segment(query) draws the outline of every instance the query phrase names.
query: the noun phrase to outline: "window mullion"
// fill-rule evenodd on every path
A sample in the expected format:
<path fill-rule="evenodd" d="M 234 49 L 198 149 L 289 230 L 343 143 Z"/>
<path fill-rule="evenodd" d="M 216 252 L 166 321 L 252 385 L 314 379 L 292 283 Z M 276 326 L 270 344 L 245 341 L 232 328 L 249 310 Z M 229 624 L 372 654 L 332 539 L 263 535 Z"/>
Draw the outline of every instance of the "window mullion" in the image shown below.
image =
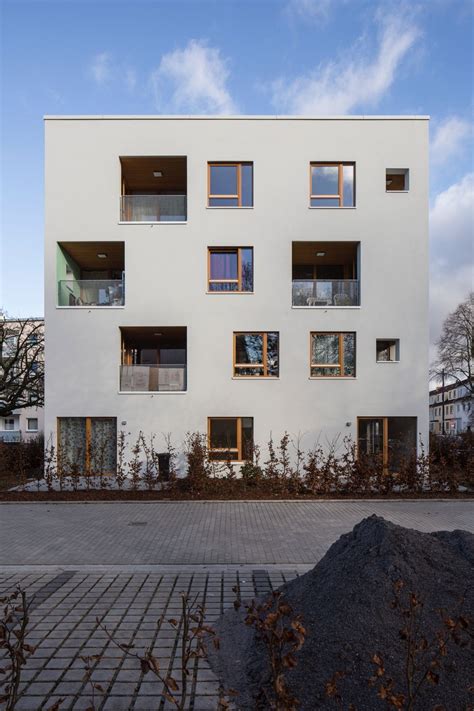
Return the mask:
<path fill-rule="evenodd" d="M 339 207 L 343 206 L 343 164 L 339 164 L 338 167 L 338 183 L 339 203 Z"/>
<path fill-rule="evenodd" d="M 263 332 L 262 336 L 263 344 L 262 342 L 263 354 L 263 371 L 264 377 L 268 377 L 268 363 L 267 342 L 267 332 Z"/>
<path fill-rule="evenodd" d="M 241 207 L 242 205 L 242 179 L 241 170 L 242 166 L 239 162 L 236 167 L 237 167 L 237 184 L 238 202 L 238 206 Z"/>
<path fill-rule="evenodd" d="M 237 426 L 237 443 L 238 459 L 242 461 L 242 422 L 240 417 L 236 418 Z"/>
<path fill-rule="evenodd" d="M 85 469 L 87 473 L 90 473 L 90 464 L 91 454 L 90 450 L 91 440 L 91 418 L 87 417 L 85 422 L 86 426 L 85 435 L 86 433 L 85 444 Z"/>

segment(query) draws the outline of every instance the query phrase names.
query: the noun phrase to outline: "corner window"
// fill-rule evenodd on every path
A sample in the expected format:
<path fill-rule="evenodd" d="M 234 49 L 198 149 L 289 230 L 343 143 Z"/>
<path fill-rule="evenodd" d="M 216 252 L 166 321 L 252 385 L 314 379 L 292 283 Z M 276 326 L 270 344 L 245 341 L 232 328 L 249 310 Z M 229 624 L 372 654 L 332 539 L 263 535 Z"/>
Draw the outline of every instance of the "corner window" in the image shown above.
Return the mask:
<path fill-rule="evenodd" d="M 311 207 L 355 207 L 355 163 L 341 163 L 333 162 L 331 163 L 310 163 L 310 203 Z"/>
<path fill-rule="evenodd" d="M 311 332 L 311 353 L 310 374 L 312 378 L 325 377 L 355 377 L 356 372 L 355 365 L 355 347 L 356 337 L 355 333 L 327 332 Z"/>
<path fill-rule="evenodd" d="M 234 377 L 278 377 L 279 373 L 279 333 L 275 332 L 234 332 Z"/>
<path fill-rule="evenodd" d="M 36 418 L 27 418 L 27 431 L 31 432 L 36 431 L 38 431 L 38 419 Z"/>
<path fill-rule="evenodd" d="M 212 460 L 233 461 L 242 461 L 251 457 L 253 446 L 253 418 L 247 417 L 236 417 L 232 418 L 218 417 L 216 418 L 208 418 L 208 436 L 209 456 Z"/>
<path fill-rule="evenodd" d="M 253 248 L 247 247 L 226 248 L 208 248 L 208 292 L 253 292 Z"/>
<path fill-rule="evenodd" d="M 208 163 L 208 207 L 253 207 L 253 163 L 247 162 L 229 163 L 219 162 Z"/>
<path fill-rule="evenodd" d="M 397 362 L 400 360 L 399 345 L 399 339 L 376 339 L 376 358 L 377 362 Z"/>
<path fill-rule="evenodd" d="M 409 169 L 386 169 L 386 192 L 405 192 L 409 190 Z"/>

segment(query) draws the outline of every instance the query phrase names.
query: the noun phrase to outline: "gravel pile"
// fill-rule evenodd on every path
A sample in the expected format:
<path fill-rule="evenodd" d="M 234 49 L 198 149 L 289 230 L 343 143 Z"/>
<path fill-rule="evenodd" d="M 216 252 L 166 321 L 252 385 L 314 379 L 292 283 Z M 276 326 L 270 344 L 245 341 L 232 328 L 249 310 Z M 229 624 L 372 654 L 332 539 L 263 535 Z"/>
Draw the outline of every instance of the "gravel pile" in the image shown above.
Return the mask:
<path fill-rule="evenodd" d="M 281 587 L 284 598 L 301 617 L 308 634 L 303 647 L 297 654 L 297 666 L 287 672 L 287 683 L 303 710 L 348 708 L 351 702 L 358 711 L 389 708 L 368 682 L 375 669 L 371 659 L 376 652 L 383 659 L 387 673 L 394 681 L 394 691 L 406 692 L 404 672 L 406 648 L 399 634 L 405 623 L 399 610 L 390 606 L 394 596 L 394 583 L 402 579 L 405 584 L 400 599 L 407 602 L 409 590 L 415 592 L 424 603 L 422 622 L 423 633 L 430 643 L 444 627 L 438 609 L 443 608 L 453 617 L 460 614 L 460 601 L 464 598 L 462 614 L 471 620 L 474 616 L 474 536 L 464 531 L 424 533 L 398 526 L 374 515 L 360 522 L 350 533 L 341 537 L 311 571 Z M 243 625 L 244 606 L 240 610 L 225 612 L 216 625 L 221 650 L 209 652 L 211 665 L 226 688 L 232 687 L 238 691 L 237 708 L 254 709 L 257 694 L 268 678 L 268 666 L 265 654 L 250 628 Z M 450 711 L 466 709 L 472 700 L 468 690 L 473 681 L 472 649 L 449 642 L 448 654 L 443 660 L 438 685 L 426 683 L 414 709 L 431 710 L 437 703 Z M 337 682 L 340 701 L 326 697 L 325 685 L 337 670 L 344 675 Z M 418 657 L 420 665 L 425 670 L 430 659 Z M 462 636 L 466 639 L 472 631 L 471 626 Z"/>

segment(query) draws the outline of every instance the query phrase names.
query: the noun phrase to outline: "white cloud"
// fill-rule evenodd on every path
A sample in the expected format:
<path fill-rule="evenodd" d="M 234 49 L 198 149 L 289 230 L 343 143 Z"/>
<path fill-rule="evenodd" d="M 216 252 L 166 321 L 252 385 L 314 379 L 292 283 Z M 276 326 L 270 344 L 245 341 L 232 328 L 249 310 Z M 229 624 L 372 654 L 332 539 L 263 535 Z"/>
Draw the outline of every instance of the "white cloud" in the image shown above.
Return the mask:
<path fill-rule="evenodd" d="M 205 42 L 191 39 L 184 49 L 178 49 L 163 56 L 158 67 L 152 74 L 151 80 L 155 93 L 157 107 L 160 111 L 165 106 L 170 106 L 172 110 L 180 111 L 184 110 L 197 113 L 236 114 L 237 109 L 231 97 L 226 85 L 229 74 L 226 60 L 222 58 L 219 49 L 209 47 Z"/>
<path fill-rule="evenodd" d="M 288 4 L 286 8 L 290 15 L 295 16 L 301 19 L 305 20 L 309 19 L 318 23 L 324 23 L 328 20 L 331 8 L 335 0 L 289 0 Z"/>
<path fill-rule="evenodd" d="M 366 42 L 361 39 L 336 61 L 321 64 L 309 74 L 292 80 L 281 79 L 273 83 L 273 102 L 277 109 L 293 114 L 313 114 L 317 115 L 344 114 L 362 105 L 371 106 L 377 104 L 393 83 L 400 64 L 420 35 L 416 26 L 405 18 L 392 16 L 381 21 L 377 54 L 371 59 L 364 55 L 364 46 Z"/>
<path fill-rule="evenodd" d="M 136 72 L 132 69 L 128 67 L 125 71 L 125 83 L 127 87 L 127 88 L 131 93 L 134 90 L 137 82 Z"/>
<path fill-rule="evenodd" d="M 108 52 L 102 52 L 95 56 L 91 65 L 91 72 L 93 77 L 97 84 L 101 85 L 107 82 L 112 76 L 111 57 Z"/>
<path fill-rule="evenodd" d="M 437 195 L 430 213 L 430 240 L 431 244 L 430 287 L 430 327 L 431 355 L 434 356 L 434 344 L 439 336 L 444 319 L 467 295 L 473 288 L 473 245 L 474 203 L 474 173 L 469 173 L 459 181 Z"/>
<path fill-rule="evenodd" d="M 464 143 L 470 136 L 472 132 L 472 125 L 467 121 L 454 116 L 444 120 L 438 127 L 431 142 L 431 158 L 434 164 L 440 165 L 444 163 L 449 159 L 459 155 Z"/>

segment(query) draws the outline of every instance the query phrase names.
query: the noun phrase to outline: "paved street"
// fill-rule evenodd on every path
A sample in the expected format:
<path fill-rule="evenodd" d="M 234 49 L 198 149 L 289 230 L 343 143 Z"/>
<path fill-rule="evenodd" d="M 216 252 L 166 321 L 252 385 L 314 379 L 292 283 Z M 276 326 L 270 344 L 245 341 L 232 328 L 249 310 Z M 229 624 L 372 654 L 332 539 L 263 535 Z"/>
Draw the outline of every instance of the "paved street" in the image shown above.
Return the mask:
<path fill-rule="evenodd" d="M 174 707 L 161 696 L 162 686 L 151 674 L 142 675 L 139 662 L 115 646 L 96 622 L 97 616 L 119 643 L 134 643 L 133 651 L 140 653 L 151 646 L 162 670 L 179 675 L 179 634 L 166 620 L 172 617 L 180 619 L 181 592 L 188 592 L 206 606 L 206 623 L 210 624 L 235 601 L 234 585 L 245 600 L 266 592 L 312 567 L 340 535 L 372 512 L 404 525 L 426 531 L 460 528 L 473 530 L 474 502 L 452 501 L 361 502 L 225 502 L 101 504 L 0 504 L 0 595 L 20 584 L 27 592 L 31 607 L 28 642 L 38 647 L 23 671 L 20 701 L 16 711 L 46 711 L 61 698 L 60 711 L 88 709 L 92 698 L 92 685 L 84 680 L 84 656 L 101 655 L 93 663 L 92 681 L 101 685 L 104 691 L 95 693 L 95 709 L 102 711 L 156 711 Z M 220 688 L 206 660 L 199 660 L 192 669 L 187 707 L 193 711 L 217 710 Z"/>
<path fill-rule="evenodd" d="M 335 501 L 326 502 L 192 502 L 61 504 L 16 504 L 0 505 L 0 566 L 49 565 L 63 566 L 98 565 L 199 565 L 256 564 L 263 565 L 314 564 L 340 535 L 348 531 L 363 518 L 375 513 L 402 525 L 424 531 L 461 528 L 473 530 L 474 514 L 474 501 Z"/>

